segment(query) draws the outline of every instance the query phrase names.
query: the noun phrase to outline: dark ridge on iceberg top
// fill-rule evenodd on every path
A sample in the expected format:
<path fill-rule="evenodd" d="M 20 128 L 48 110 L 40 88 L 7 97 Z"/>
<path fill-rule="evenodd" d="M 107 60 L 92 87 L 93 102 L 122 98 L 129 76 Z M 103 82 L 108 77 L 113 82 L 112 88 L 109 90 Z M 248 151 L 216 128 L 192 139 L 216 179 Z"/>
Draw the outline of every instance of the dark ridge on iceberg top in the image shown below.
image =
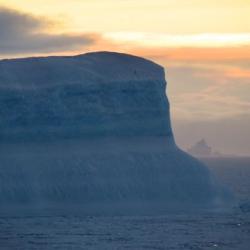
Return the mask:
<path fill-rule="evenodd" d="M 0 213 L 12 211 L 15 215 L 23 210 L 43 212 L 51 209 L 56 213 L 61 210 L 71 213 L 75 209 L 84 214 L 114 215 L 125 214 L 154 214 L 165 213 L 170 209 L 176 211 L 177 207 L 184 210 L 188 207 L 211 207 L 223 204 L 228 197 L 224 189 L 218 185 L 205 166 L 179 149 L 175 144 L 170 123 L 169 106 L 165 90 L 166 85 L 163 67 L 141 58 L 124 54 L 105 52 L 98 52 L 75 56 L 0 60 Z"/>

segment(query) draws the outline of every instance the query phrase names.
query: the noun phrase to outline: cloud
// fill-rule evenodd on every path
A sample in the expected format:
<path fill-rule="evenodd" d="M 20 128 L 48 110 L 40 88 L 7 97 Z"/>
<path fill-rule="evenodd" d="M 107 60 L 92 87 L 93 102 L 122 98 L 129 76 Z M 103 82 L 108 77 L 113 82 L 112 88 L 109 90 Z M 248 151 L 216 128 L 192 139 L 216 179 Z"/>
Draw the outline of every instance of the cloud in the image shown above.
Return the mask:
<path fill-rule="evenodd" d="M 179 65 L 169 66 L 167 69 L 168 91 L 168 95 L 171 101 L 171 112 L 174 119 L 185 121 L 195 120 L 198 121 L 209 121 L 235 117 L 239 115 L 250 115 L 250 99 L 249 95 L 250 85 L 248 73 L 250 71 L 228 65 L 213 67 L 215 65 L 206 65 L 206 67 L 190 64 L 188 65 Z"/>
<path fill-rule="evenodd" d="M 109 49 L 119 52 L 124 52 L 133 54 L 144 57 L 150 58 L 166 66 L 177 64 L 206 64 L 212 65 L 212 64 L 216 63 L 215 68 L 219 64 L 224 64 L 237 65 L 241 67 L 245 67 L 249 68 L 250 54 L 250 41 L 248 45 L 230 46 L 228 45 L 224 47 L 213 47 L 213 44 L 211 43 L 210 47 L 194 46 L 182 46 L 178 47 L 164 46 L 158 45 L 160 46 L 147 45 L 146 47 L 144 43 L 142 44 L 119 40 L 115 40 L 110 37 L 105 36 L 105 33 L 101 42 L 102 42 L 99 46 L 105 45 Z"/>
<path fill-rule="evenodd" d="M 45 18 L 36 17 L 29 14 L 18 12 L 18 11 L 6 8 L 0 8 L 0 55 L 4 55 L 32 53 L 40 53 L 59 52 L 67 50 L 72 50 L 79 49 L 85 46 L 94 44 L 96 37 L 90 34 L 54 34 L 47 31 L 54 23 Z"/>

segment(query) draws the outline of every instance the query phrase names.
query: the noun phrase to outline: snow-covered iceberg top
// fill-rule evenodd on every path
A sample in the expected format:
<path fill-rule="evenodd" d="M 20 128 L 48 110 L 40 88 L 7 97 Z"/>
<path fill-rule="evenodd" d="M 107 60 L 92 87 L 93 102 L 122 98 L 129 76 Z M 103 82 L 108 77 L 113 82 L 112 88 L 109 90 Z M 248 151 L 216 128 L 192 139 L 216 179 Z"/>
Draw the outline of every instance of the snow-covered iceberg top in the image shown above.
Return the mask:
<path fill-rule="evenodd" d="M 5 88 L 25 88 L 30 89 L 55 86 L 64 84 L 69 85 L 73 84 L 94 85 L 97 83 L 110 84 L 113 82 L 142 81 L 150 80 L 159 81 L 164 80 L 164 69 L 159 65 L 147 59 L 126 54 L 110 52 L 96 52 L 73 56 L 61 56 L 41 57 L 14 59 L 5 59 L 0 61 L 0 87 Z"/>

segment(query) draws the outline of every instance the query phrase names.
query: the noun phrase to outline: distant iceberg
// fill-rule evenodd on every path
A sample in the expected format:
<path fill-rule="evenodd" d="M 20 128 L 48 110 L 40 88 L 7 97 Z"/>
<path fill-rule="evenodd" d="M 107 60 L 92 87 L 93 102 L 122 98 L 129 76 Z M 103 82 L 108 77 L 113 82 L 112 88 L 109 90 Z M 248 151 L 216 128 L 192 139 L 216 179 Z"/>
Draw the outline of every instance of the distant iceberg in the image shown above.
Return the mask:
<path fill-rule="evenodd" d="M 202 139 L 200 140 L 195 144 L 189 148 L 187 152 L 192 155 L 198 157 L 208 157 L 212 156 L 212 149 L 209 145 L 208 147 L 206 140 L 205 142 L 205 139 Z"/>
<path fill-rule="evenodd" d="M 168 102 L 165 92 L 166 85 L 164 71 L 162 67 L 150 61 L 130 55 L 107 52 L 98 52 L 75 56 L 0 60 L 0 211 L 17 211 L 17 208 L 54 211 L 64 210 L 69 211 L 79 210 L 87 214 L 133 214 L 164 213 L 170 209 L 193 207 L 213 207 L 224 203 L 229 197 L 226 191 L 218 184 L 205 166 L 197 160 L 182 151 L 176 146 L 171 127 Z"/>

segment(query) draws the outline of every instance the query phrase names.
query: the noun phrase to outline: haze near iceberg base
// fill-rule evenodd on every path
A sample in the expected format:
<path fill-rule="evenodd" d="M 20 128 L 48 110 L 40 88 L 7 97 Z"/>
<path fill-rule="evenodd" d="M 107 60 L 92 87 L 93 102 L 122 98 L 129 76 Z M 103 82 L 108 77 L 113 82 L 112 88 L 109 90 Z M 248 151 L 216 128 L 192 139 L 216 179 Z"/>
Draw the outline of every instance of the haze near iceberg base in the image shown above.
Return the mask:
<path fill-rule="evenodd" d="M 77 56 L 17 59 L 0 61 L 0 103 L 1 107 L 0 136 L 1 161 L 0 178 L 0 209 L 23 207 L 38 210 L 39 208 L 72 211 L 73 206 L 87 214 L 113 214 L 165 212 L 169 209 L 182 208 L 186 206 L 202 207 L 213 206 L 224 203 L 229 197 L 226 191 L 218 185 L 205 166 L 179 149 L 175 144 L 170 123 L 169 105 L 165 92 L 166 85 L 163 68 L 153 62 L 134 56 L 108 52 L 98 52 Z"/>

